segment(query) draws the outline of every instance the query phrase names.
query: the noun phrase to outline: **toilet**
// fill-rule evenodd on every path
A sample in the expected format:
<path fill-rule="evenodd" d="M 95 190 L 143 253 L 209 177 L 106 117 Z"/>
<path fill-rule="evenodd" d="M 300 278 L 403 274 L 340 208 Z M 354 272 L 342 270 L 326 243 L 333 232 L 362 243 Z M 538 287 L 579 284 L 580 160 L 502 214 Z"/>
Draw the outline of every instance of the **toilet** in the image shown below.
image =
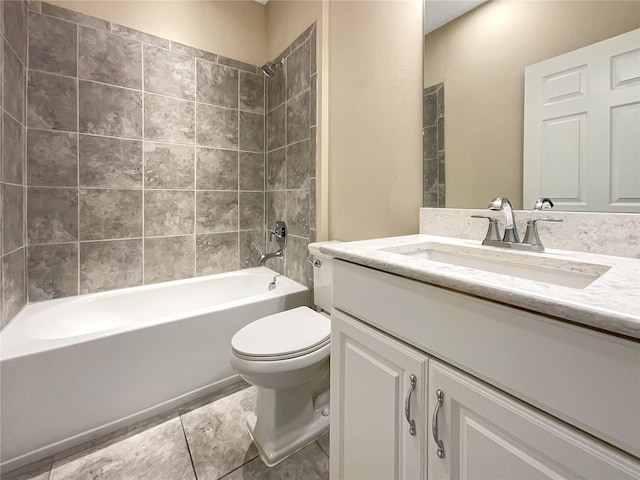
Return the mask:
<path fill-rule="evenodd" d="M 333 242 L 309 244 L 309 249 L 314 260 L 314 301 L 324 312 L 319 313 L 307 307 L 299 307 L 259 319 L 244 327 L 235 334 L 231 341 L 231 365 L 247 382 L 257 387 L 257 396 L 255 412 L 247 417 L 247 427 L 265 465 L 273 466 L 326 433 L 329 428 L 329 381 L 330 319 L 329 314 L 332 304 L 332 259 L 319 251 L 320 245 Z"/>

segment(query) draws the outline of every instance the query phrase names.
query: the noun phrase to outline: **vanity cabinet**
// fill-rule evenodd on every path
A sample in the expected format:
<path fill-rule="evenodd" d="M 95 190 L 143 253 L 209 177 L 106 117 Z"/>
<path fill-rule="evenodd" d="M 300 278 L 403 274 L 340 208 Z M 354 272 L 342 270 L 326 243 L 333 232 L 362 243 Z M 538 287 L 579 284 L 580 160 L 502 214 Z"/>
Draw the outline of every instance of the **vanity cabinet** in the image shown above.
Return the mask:
<path fill-rule="evenodd" d="M 474 297 L 341 261 L 334 261 L 334 308 L 332 312 L 331 419 L 331 479 L 349 479 L 570 478 L 640 478 L 640 344 Z M 411 374 L 416 375 L 416 385 L 409 403 L 417 434 L 412 435 L 404 412 Z M 435 411 L 438 439 L 442 441 L 444 455 L 439 456 L 432 426 Z M 438 390 L 443 392 L 442 402 L 438 406 Z"/>

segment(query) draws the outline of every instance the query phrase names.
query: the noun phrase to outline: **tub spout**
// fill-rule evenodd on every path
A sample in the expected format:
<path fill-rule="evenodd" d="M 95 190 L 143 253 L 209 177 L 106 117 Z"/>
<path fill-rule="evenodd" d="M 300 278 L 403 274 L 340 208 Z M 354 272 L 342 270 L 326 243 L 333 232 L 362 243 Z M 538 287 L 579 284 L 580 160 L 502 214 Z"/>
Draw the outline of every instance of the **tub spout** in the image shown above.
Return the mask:
<path fill-rule="evenodd" d="M 271 259 L 272 258 L 279 258 L 283 260 L 284 260 L 284 251 L 281 249 L 275 252 L 269 253 L 260 252 L 259 261 L 260 264 L 265 264 L 267 260 Z"/>

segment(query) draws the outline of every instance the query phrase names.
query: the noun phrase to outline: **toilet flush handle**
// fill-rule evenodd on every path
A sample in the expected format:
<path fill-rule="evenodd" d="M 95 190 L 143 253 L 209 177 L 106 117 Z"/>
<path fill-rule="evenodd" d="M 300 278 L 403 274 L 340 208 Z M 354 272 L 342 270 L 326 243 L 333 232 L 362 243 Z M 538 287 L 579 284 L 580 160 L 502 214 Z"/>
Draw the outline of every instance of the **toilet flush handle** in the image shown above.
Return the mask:
<path fill-rule="evenodd" d="M 321 261 L 316 259 L 315 260 L 310 257 L 307 260 L 307 262 L 311 264 L 313 267 L 320 268 L 321 266 Z"/>

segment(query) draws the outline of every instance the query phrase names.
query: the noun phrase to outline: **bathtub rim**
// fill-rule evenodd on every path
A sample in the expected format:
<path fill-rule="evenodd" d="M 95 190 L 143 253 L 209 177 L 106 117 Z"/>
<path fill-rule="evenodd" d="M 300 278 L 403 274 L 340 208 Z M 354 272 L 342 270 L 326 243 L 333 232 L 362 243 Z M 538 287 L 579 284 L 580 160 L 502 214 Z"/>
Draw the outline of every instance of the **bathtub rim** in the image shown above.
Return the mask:
<path fill-rule="evenodd" d="M 93 341 L 134 331 L 184 320 L 193 317 L 197 317 L 225 309 L 232 308 L 245 304 L 249 298 L 257 302 L 276 297 L 308 291 L 307 287 L 267 267 L 261 266 L 234 271 L 175 280 L 106 291 L 72 296 L 27 304 L 12 321 L 0 333 L 0 363 L 32 355 L 68 347 L 75 344 Z M 102 299 L 125 295 L 132 293 L 167 288 L 177 285 L 199 283 L 222 278 L 246 275 L 274 275 L 283 286 L 279 288 L 210 307 L 184 311 L 177 315 L 166 316 L 152 322 L 123 325 L 84 334 L 52 339 L 40 339 L 29 336 L 24 323 L 25 317 L 42 312 L 58 305 L 75 302 L 86 302 L 96 299 Z"/>

